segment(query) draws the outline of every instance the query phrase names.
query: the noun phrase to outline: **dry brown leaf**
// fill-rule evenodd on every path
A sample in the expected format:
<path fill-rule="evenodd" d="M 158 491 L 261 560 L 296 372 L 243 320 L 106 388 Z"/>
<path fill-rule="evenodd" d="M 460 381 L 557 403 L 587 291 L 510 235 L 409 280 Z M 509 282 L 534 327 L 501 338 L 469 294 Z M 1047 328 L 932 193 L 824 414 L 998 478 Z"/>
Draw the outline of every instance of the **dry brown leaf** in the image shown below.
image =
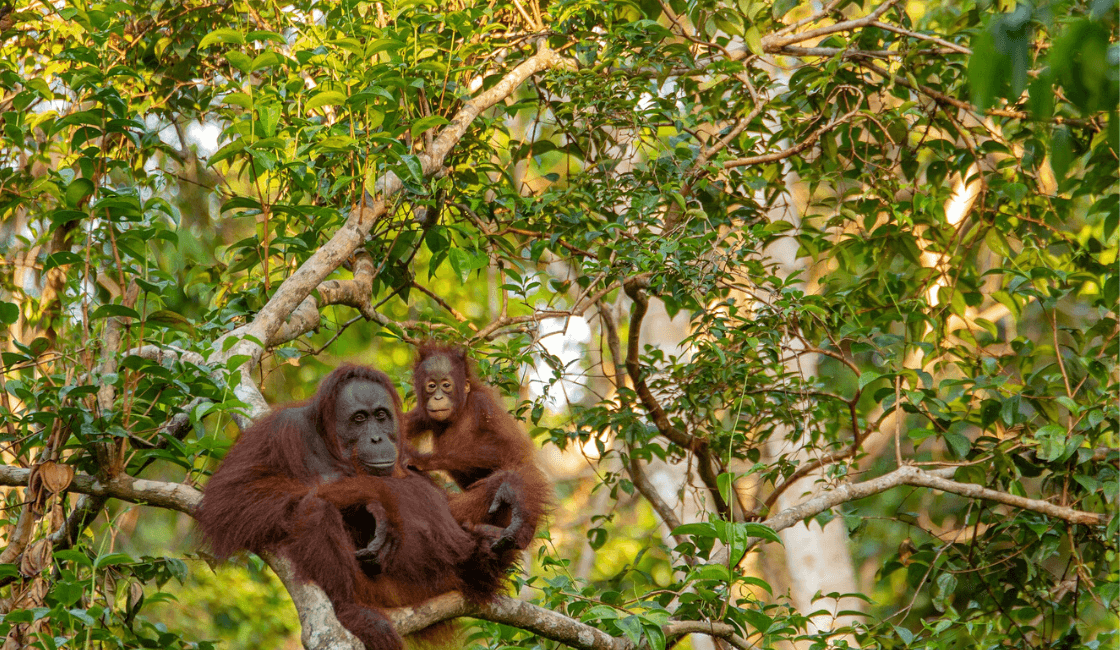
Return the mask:
<path fill-rule="evenodd" d="M 50 533 L 52 534 L 61 529 L 65 522 L 65 516 L 61 504 L 56 502 L 51 508 L 49 514 L 49 521 Z"/>
<path fill-rule="evenodd" d="M 20 567 L 20 571 L 24 576 L 31 577 L 38 575 L 49 566 L 53 556 L 53 548 L 49 539 L 44 538 L 37 541 L 30 545 L 24 552 Z"/>
<path fill-rule="evenodd" d="M 129 587 L 128 601 L 128 611 L 133 612 L 138 611 L 145 595 L 143 585 L 137 582 L 132 582 Z"/>
<path fill-rule="evenodd" d="M 44 486 L 53 494 L 59 494 L 69 487 L 74 477 L 75 472 L 73 466 L 49 461 L 39 465 L 39 475 Z"/>
<path fill-rule="evenodd" d="M 36 465 L 31 467 L 28 482 L 27 495 L 32 511 L 37 515 L 42 514 L 46 500 L 50 493 L 45 489 L 40 472 L 41 465 Z"/>
<path fill-rule="evenodd" d="M 42 606 L 49 589 L 47 582 L 41 578 L 35 578 L 19 595 L 15 600 L 13 605 L 13 609 L 29 609 Z"/>

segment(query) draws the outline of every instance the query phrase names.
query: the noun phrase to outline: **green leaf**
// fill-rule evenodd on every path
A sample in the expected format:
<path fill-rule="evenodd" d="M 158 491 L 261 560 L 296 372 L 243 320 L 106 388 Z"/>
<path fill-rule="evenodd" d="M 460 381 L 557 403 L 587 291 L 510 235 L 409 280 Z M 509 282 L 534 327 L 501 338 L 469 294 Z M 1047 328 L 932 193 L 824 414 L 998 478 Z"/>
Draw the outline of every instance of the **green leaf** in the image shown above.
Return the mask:
<path fill-rule="evenodd" d="M 411 130 L 412 137 L 416 138 L 424 132 L 436 126 L 450 123 L 447 119 L 439 115 L 432 115 L 422 118 L 413 123 Z"/>
<path fill-rule="evenodd" d="M 250 71 L 256 72 L 256 71 L 282 63 L 283 59 L 276 52 L 269 50 L 259 55 L 253 59 L 249 67 Z"/>
<path fill-rule="evenodd" d="M 1038 453 L 1039 458 L 1048 462 L 1056 460 L 1063 456 L 1066 450 L 1067 434 L 1065 428 L 1055 424 L 1052 424 L 1042 427 L 1034 433 L 1034 439 L 1040 443 Z"/>
<path fill-rule="evenodd" d="M 967 457 L 972 445 L 971 441 L 965 436 L 959 433 L 950 431 L 943 434 L 943 437 L 956 458 L 963 459 Z"/>
<path fill-rule="evenodd" d="M 991 251 L 1004 258 L 1008 258 L 1012 256 L 1011 250 L 1006 240 L 1001 232 L 994 228 L 990 228 L 985 235 L 985 242 Z"/>
<path fill-rule="evenodd" d="M 19 315 L 19 306 L 13 303 L 0 301 L 0 324 L 9 325 L 18 321 Z"/>
<path fill-rule="evenodd" d="M 407 45 L 404 42 L 393 39 L 376 39 L 367 46 L 365 53 L 366 58 L 370 58 L 375 54 L 385 51 L 394 52 L 403 48 Z"/>
<path fill-rule="evenodd" d="M 689 523 L 677 527 L 670 533 L 674 536 L 692 535 L 692 536 L 712 538 L 716 537 L 716 532 L 712 523 Z"/>
<path fill-rule="evenodd" d="M 245 37 L 247 41 L 268 41 L 283 45 L 287 45 L 287 41 L 281 34 L 270 31 L 258 30 L 249 32 Z"/>
<path fill-rule="evenodd" d="M 56 560 L 61 560 L 73 562 L 81 566 L 92 567 L 93 565 L 91 560 L 84 552 L 73 549 L 63 549 L 55 551 L 53 555 Z"/>
<path fill-rule="evenodd" d="M 243 92 L 235 92 L 225 96 L 224 101 L 227 104 L 244 108 L 248 110 L 252 110 L 254 103 L 251 95 Z"/>
<path fill-rule="evenodd" d="M 933 603 L 935 609 L 940 612 L 944 613 L 951 605 L 953 593 L 955 592 L 957 585 L 957 578 L 951 573 L 946 572 L 938 576 L 935 583 Z"/>
<path fill-rule="evenodd" d="M 757 610 L 748 608 L 741 612 L 751 627 L 761 634 L 765 634 L 774 624 L 774 619 L 762 612 Z"/>
<path fill-rule="evenodd" d="M 772 7 L 772 15 L 775 20 L 779 20 L 788 12 L 799 4 L 799 0 L 774 0 Z"/>
<path fill-rule="evenodd" d="M 895 631 L 906 646 L 910 646 L 914 639 L 914 634 L 907 628 L 899 626 L 894 626 Z"/>
<path fill-rule="evenodd" d="M 401 159 L 410 173 L 412 180 L 417 183 L 423 183 L 423 171 L 422 164 L 416 156 L 411 154 L 401 156 Z"/>
<path fill-rule="evenodd" d="M 765 54 L 763 48 L 761 35 L 756 27 L 752 24 L 746 31 L 744 38 L 749 49 L 754 55 L 761 56 Z"/>
<path fill-rule="evenodd" d="M 329 90 L 319 93 L 306 102 L 304 109 L 309 112 L 326 105 L 339 105 L 345 103 L 347 96 L 339 91 Z"/>
<path fill-rule="evenodd" d="M 774 530 L 763 524 L 747 522 L 748 523 L 736 524 L 744 527 L 746 534 L 752 537 L 756 537 L 781 544 L 782 540 Z"/>
<path fill-rule="evenodd" d="M 124 317 L 137 319 L 141 316 L 133 309 L 122 305 L 112 304 L 105 304 L 94 310 L 90 317 L 92 319 L 97 319 L 109 317 Z"/>
<path fill-rule="evenodd" d="M 245 141 L 241 140 L 236 140 L 220 148 L 208 161 L 208 165 L 212 167 L 223 161 L 232 158 L 236 155 L 242 153 L 246 145 Z"/>
<path fill-rule="evenodd" d="M 483 251 L 469 251 L 459 248 L 452 248 L 449 252 L 449 260 L 453 269 L 459 277 L 460 280 L 465 283 L 472 272 L 485 268 L 489 265 L 489 258 Z"/>
<path fill-rule="evenodd" d="M 245 45 L 246 41 L 245 36 L 240 32 L 236 30 L 228 28 L 219 28 L 212 31 L 202 38 L 198 45 L 198 49 L 202 50 L 216 43 Z"/>
<path fill-rule="evenodd" d="M 100 569 L 109 566 L 121 564 L 127 564 L 135 562 L 133 558 L 127 554 L 121 553 L 113 553 L 100 556 L 94 561 L 94 567 Z"/>
<path fill-rule="evenodd" d="M 243 73 L 248 74 L 252 64 L 252 60 L 249 55 L 237 50 L 231 50 L 226 53 L 225 57 L 231 66 Z"/>
<path fill-rule="evenodd" d="M 94 183 L 90 180 L 85 178 L 75 178 L 67 187 L 65 195 L 66 201 L 69 206 L 73 208 L 77 207 L 93 193 L 95 189 Z"/>
<path fill-rule="evenodd" d="M 1072 137 L 1069 129 L 1065 124 L 1055 128 L 1051 140 L 1051 153 L 1050 160 L 1053 173 L 1058 180 L 1064 179 L 1072 163 L 1073 158 L 1072 147 Z"/>
<path fill-rule="evenodd" d="M 990 108 L 1001 91 L 1000 68 L 999 70 L 1000 57 L 995 48 L 994 39 L 989 31 L 984 30 L 974 37 L 971 43 L 972 54 L 969 58 L 968 65 L 968 75 L 972 103 L 982 110 Z"/>
<path fill-rule="evenodd" d="M 194 326 L 191 321 L 181 314 L 170 310 L 158 310 L 149 314 L 146 319 L 146 322 L 173 328 L 194 334 Z"/>
<path fill-rule="evenodd" d="M 345 151 L 353 149 L 356 142 L 355 138 L 345 135 L 333 135 L 326 138 L 317 144 L 318 149 L 330 151 Z"/>
<path fill-rule="evenodd" d="M 635 647 L 639 644 L 641 637 L 642 627 L 640 619 L 634 615 L 629 615 L 616 621 L 616 624 L 629 640 L 633 643 Z"/>

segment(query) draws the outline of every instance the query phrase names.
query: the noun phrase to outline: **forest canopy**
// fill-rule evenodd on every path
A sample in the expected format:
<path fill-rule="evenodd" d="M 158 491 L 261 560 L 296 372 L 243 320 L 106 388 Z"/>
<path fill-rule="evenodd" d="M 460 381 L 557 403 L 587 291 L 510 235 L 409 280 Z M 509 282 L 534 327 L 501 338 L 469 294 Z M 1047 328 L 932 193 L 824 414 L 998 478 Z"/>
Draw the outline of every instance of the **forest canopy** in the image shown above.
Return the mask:
<path fill-rule="evenodd" d="M 481 607 L 452 594 L 393 619 L 402 632 L 455 616 L 471 617 L 463 637 L 484 648 L 1104 648 L 1117 646 L 1118 585 L 1120 210 L 1120 4 L 1115 0 L 434 0 L 150 1 L 0 0 L 0 367 L 0 480 L 5 500 L 0 550 L 0 630 L 4 648 L 282 648 L 362 648 L 340 628 L 316 587 L 300 584 L 275 554 L 213 563 L 191 520 L 208 480 L 241 430 L 276 406 L 310 397 L 321 379 L 345 361 L 385 370 L 410 408 L 415 349 L 430 340 L 463 346 L 530 436 L 557 502 L 511 579 L 508 595 Z"/>

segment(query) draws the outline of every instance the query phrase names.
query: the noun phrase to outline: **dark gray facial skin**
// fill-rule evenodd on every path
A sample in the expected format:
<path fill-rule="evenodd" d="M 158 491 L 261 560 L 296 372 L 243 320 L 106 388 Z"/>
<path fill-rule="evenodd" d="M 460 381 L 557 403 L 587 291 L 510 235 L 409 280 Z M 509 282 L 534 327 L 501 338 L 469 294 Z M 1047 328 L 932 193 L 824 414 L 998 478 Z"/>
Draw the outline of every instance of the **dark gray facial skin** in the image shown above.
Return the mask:
<path fill-rule="evenodd" d="M 337 398 L 335 406 L 335 431 L 344 453 L 358 461 L 369 473 L 380 476 L 391 475 L 398 453 L 396 442 L 399 430 L 399 425 L 391 396 L 384 386 L 370 381 L 358 379 L 345 383 Z"/>
<path fill-rule="evenodd" d="M 438 355 L 425 360 L 420 367 L 427 377 L 427 381 L 424 387 L 427 397 L 425 408 L 429 417 L 438 422 L 444 422 L 451 418 L 459 405 L 455 403 L 455 381 L 452 375 L 453 368 L 450 360 L 446 356 Z M 464 393 L 469 391 L 469 385 L 464 387 Z"/>

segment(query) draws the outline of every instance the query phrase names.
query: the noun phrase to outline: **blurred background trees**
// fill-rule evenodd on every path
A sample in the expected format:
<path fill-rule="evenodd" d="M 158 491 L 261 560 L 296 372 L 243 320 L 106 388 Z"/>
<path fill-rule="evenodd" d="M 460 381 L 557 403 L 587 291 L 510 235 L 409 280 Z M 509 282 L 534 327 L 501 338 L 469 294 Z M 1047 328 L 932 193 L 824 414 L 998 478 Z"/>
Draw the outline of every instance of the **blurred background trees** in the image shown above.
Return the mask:
<path fill-rule="evenodd" d="M 1118 2 L 641 0 L 55 2 L 20 0 L 0 6 L 0 321 L 5 325 L 0 416 L 6 507 L 0 570 L 3 647 L 298 647 L 298 621 L 286 592 L 258 557 L 210 571 L 188 514 L 244 419 L 311 394 L 319 378 L 343 360 L 377 365 L 395 378 L 407 403 L 413 344 L 428 337 L 465 344 L 540 445 L 540 462 L 555 482 L 559 505 L 510 592 L 615 637 L 619 647 L 1115 647 L 1117 620 L 1118 251 Z M 482 647 L 557 647 L 540 626 L 479 621 L 471 638 Z"/>

